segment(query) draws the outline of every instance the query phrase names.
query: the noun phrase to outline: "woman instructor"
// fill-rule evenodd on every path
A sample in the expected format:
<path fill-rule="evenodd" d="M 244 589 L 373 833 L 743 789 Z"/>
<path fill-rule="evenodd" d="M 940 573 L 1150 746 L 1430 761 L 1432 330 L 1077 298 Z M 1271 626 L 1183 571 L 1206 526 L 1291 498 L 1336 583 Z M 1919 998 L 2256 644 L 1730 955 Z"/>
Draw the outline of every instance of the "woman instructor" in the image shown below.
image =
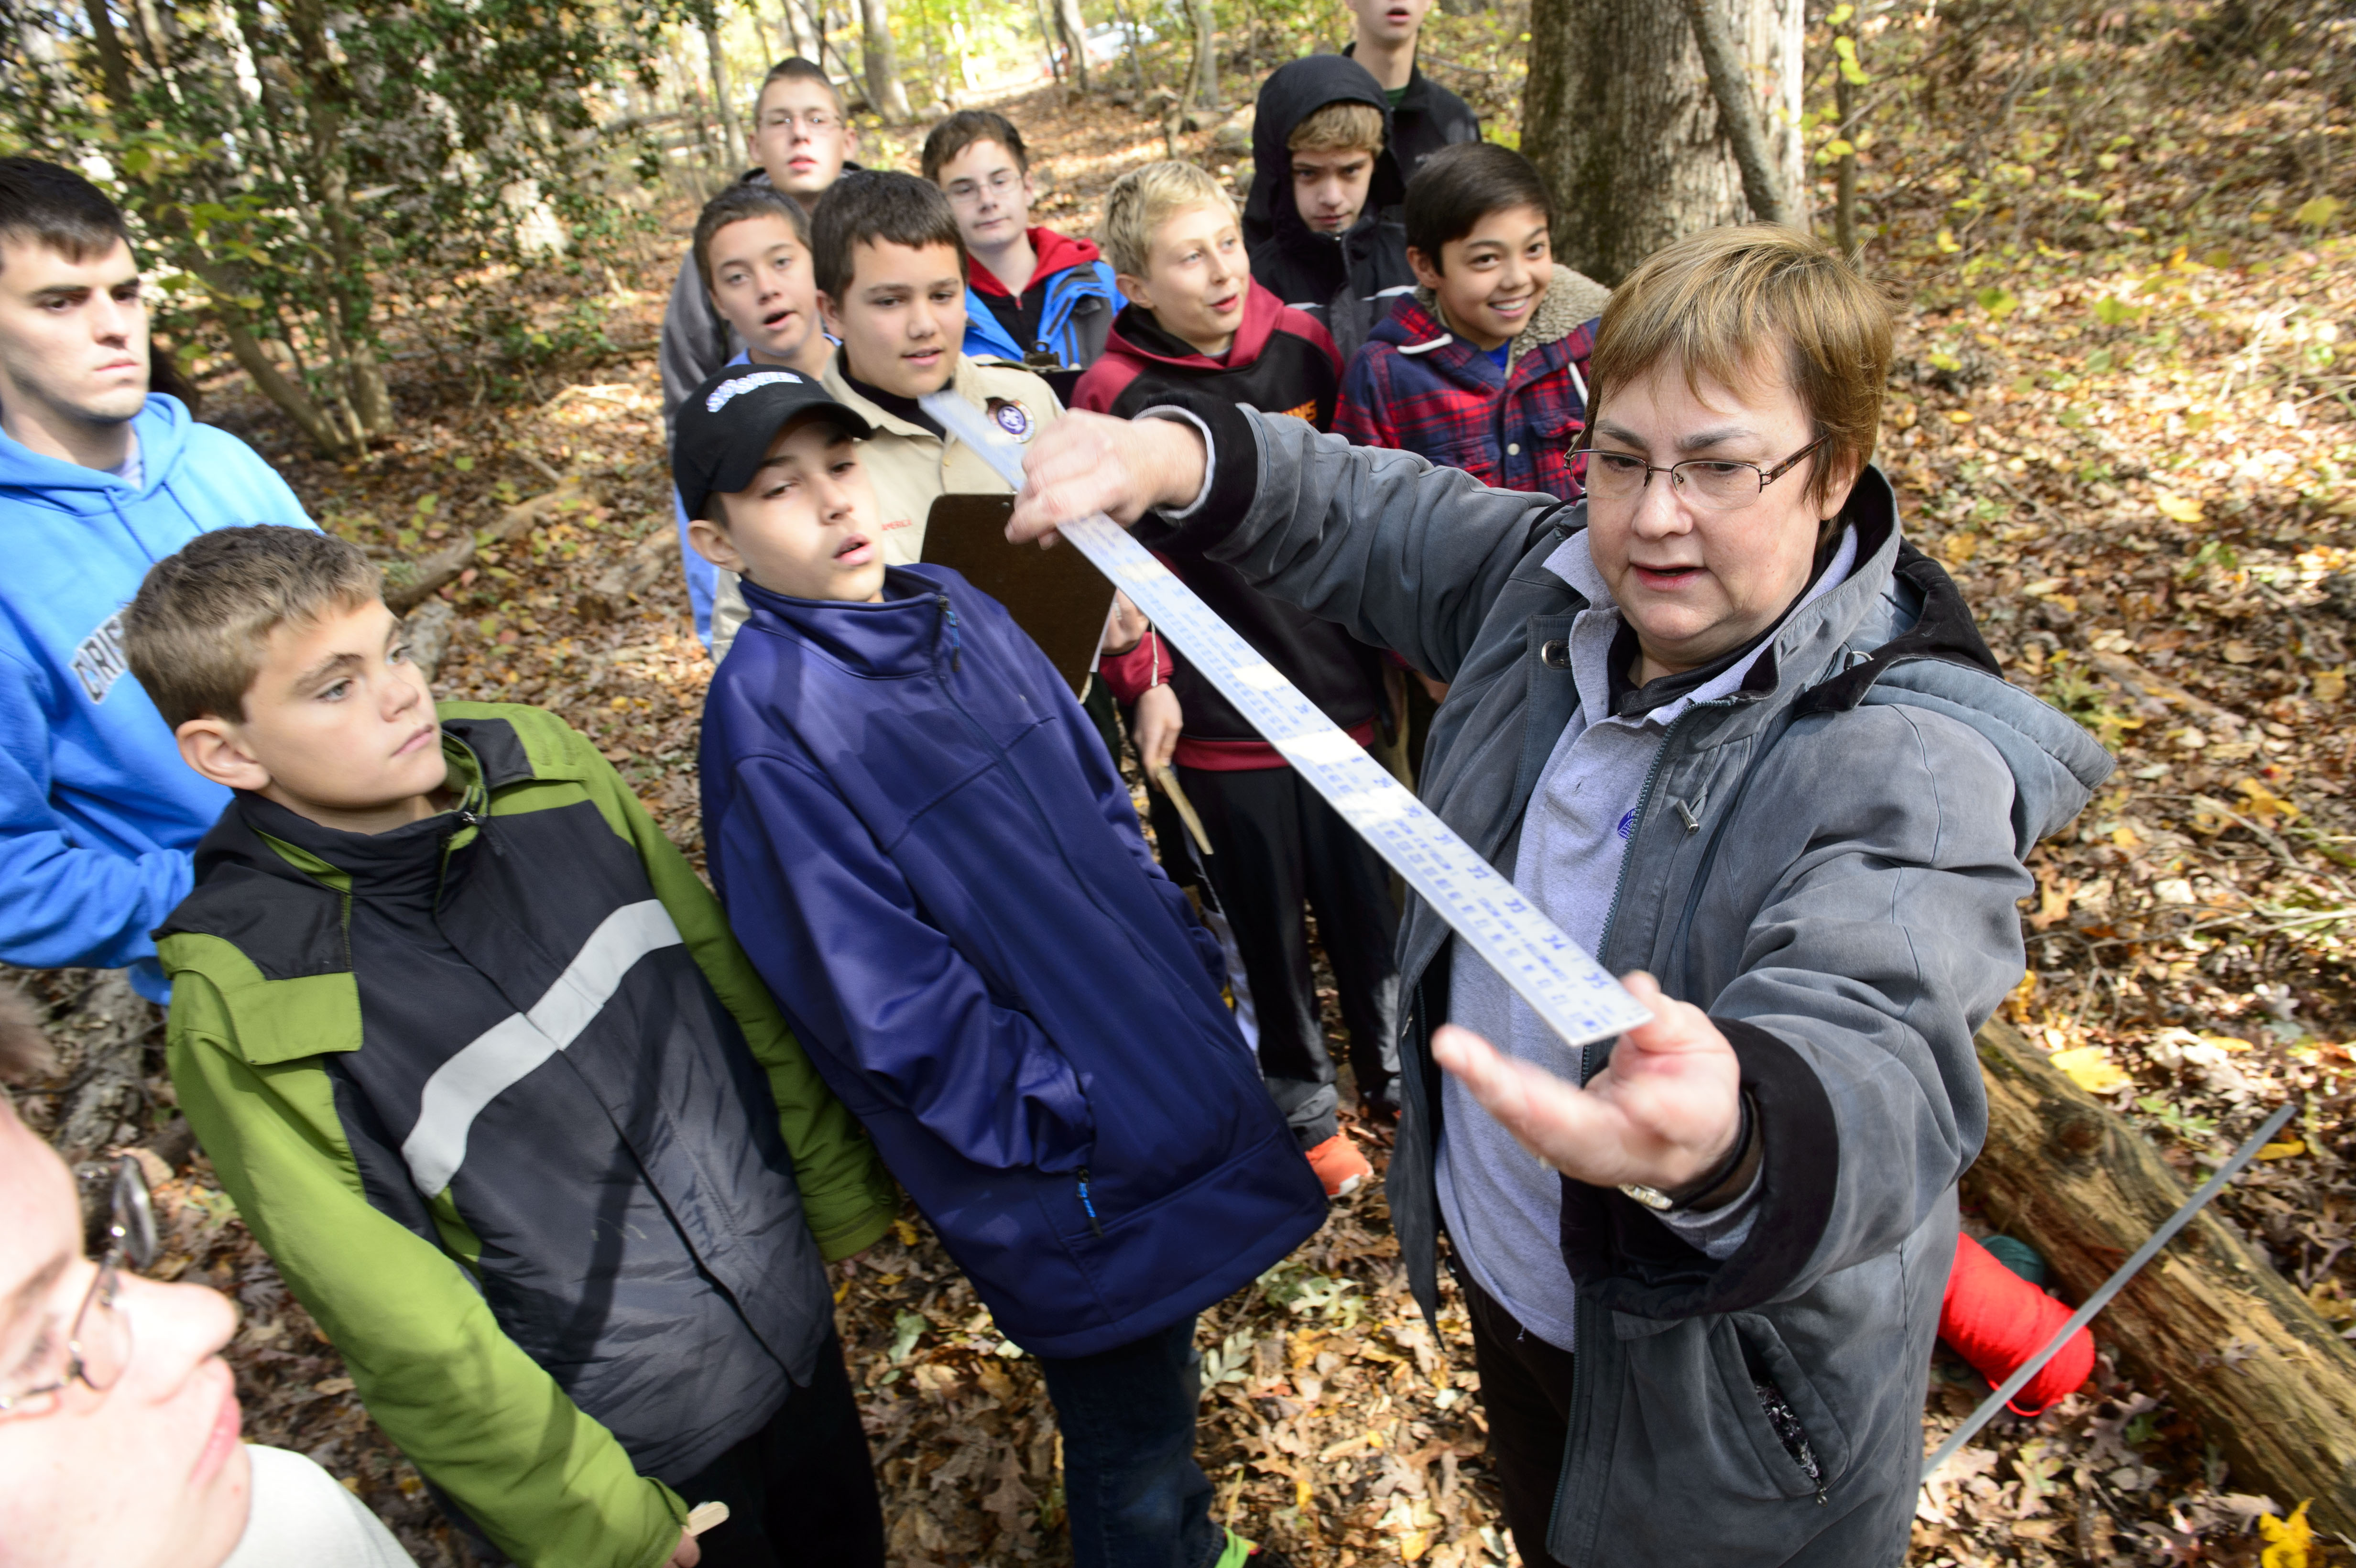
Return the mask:
<path fill-rule="evenodd" d="M 1423 800 L 1654 1009 L 1655 1019 L 1612 1042 L 1569 1050 L 1419 901 L 1402 923 L 1399 964 L 1413 1003 L 1388 1193 L 1412 1287 L 1430 1314 L 1443 1230 L 1469 1304 L 1493 1450 L 1517 1547 L 1530 1564 L 1897 1564 L 1913 1509 L 1928 1357 L 1956 1237 L 1956 1182 L 1981 1146 L 1986 1108 L 1971 1036 L 2024 971 L 2017 900 L 2033 889 L 2022 857 L 2079 810 L 2111 763 L 2077 725 L 2004 681 L 1948 576 L 1901 539 L 1891 487 L 1871 464 L 1891 346 L 1887 305 L 1848 265 L 1797 232 L 1757 226 L 1701 232 L 1657 253 L 1614 292 L 1594 352 L 1582 506 L 1497 490 L 1403 453 L 1355 448 L 1288 418 L 1205 402 L 1129 425 L 1070 415 L 1033 444 L 1011 532 L 1036 538 L 1058 520 L 1105 509 L 1153 542 L 1177 538 L 1451 686 L 1430 733 Z"/>

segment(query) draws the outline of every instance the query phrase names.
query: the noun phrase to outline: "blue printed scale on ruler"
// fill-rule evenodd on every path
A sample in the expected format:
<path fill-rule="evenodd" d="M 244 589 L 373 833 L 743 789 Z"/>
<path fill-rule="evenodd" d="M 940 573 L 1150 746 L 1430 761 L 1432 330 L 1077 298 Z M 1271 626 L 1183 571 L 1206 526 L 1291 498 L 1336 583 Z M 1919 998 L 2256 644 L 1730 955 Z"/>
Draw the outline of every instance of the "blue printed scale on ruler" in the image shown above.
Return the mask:
<path fill-rule="evenodd" d="M 1102 514 L 1060 526 L 1061 535 L 1128 594 L 1156 626 L 1427 902 L 1572 1047 L 1609 1037 L 1646 1020 L 1651 1015 L 1590 956 L 1222 621 L 1180 580 L 1119 526 Z M 988 461 L 1011 485 L 1022 486 L 1021 449 L 1000 439 L 985 415 L 950 391 L 926 395 L 919 402 L 946 430 Z"/>

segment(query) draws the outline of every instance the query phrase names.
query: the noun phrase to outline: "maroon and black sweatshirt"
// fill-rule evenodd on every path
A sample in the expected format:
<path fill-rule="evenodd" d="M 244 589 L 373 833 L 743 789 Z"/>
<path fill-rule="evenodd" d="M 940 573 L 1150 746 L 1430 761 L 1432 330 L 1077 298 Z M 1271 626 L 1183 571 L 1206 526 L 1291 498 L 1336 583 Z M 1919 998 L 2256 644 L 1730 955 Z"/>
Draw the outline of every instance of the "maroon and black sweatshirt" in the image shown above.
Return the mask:
<path fill-rule="evenodd" d="M 1071 407 L 1128 418 L 1147 408 L 1205 395 L 1305 420 L 1322 431 L 1331 428 L 1340 381 L 1340 360 L 1325 327 L 1253 281 L 1235 342 L 1225 356 L 1209 357 L 1163 329 L 1150 310 L 1132 303 L 1119 312 L 1103 356 L 1080 378 Z M 1161 557 L 1223 620 L 1362 745 L 1370 742 L 1384 702 L 1378 654 L 1332 624 L 1266 596 L 1231 567 L 1197 555 L 1172 553 Z M 1171 684 L 1185 716 L 1174 759 L 1182 766 L 1218 771 L 1251 771 L 1288 765 L 1220 693 L 1151 632 L 1133 651 L 1101 662 L 1098 668 L 1117 698 L 1127 704 L 1153 684 Z"/>

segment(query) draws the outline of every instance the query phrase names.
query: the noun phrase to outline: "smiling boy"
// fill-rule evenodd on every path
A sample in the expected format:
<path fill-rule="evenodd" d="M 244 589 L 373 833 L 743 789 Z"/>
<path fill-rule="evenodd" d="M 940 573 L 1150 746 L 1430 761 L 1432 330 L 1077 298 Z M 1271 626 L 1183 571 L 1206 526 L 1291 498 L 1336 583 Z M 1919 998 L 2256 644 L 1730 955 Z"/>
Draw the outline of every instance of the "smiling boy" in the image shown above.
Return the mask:
<path fill-rule="evenodd" d="M 1039 1359 L 1061 1428 L 1076 1568 L 1241 1568 L 1255 1549 L 1211 1519 L 1211 1486 L 1194 1459 L 1196 1315 L 1274 1264 L 1319 1223 L 1324 1201 L 1269 1098 L 1224 998 L 1218 949 L 1147 851 L 1127 788 L 1068 687 L 1001 606 L 946 567 L 894 564 L 876 545 L 878 510 L 865 460 L 879 429 L 857 405 L 788 371 L 745 368 L 719 375 L 683 406 L 672 467 L 701 549 L 739 572 L 753 613 L 709 689 L 699 762 L 712 874 L 734 927 L 828 1081 L 854 1111 L 1007 1337 Z"/>
<path fill-rule="evenodd" d="M 814 215 L 812 245 L 821 318 L 841 344 L 822 377 L 828 392 L 873 430 L 861 449 L 874 496 L 885 561 L 908 565 L 920 560 L 929 507 L 944 493 L 1005 495 L 1010 488 L 987 461 L 951 440 L 916 400 L 948 387 L 985 412 L 1006 438 L 1023 443 L 1063 410 L 1046 382 L 1018 367 L 976 360 L 965 355 L 968 261 L 962 233 L 948 197 L 932 183 L 903 172 L 859 171 L 839 180 Z"/>
<path fill-rule="evenodd" d="M 1387 873 L 1380 860 L 1197 669 L 1150 633 L 1137 649 L 1098 666 L 1116 699 L 1138 705 L 1132 733 L 1148 767 L 1174 760 L 1183 789 L 1199 809 L 1213 848 L 1200 865 L 1234 936 L 1258 1026 L 1257 1051 L 1270 1091 L 1330 1198 L 1355 1191 L 1371 1168 L 1339 1125 L 1335 1067 L 1325 1041 L 1302 909 L 1312 905 L 1335 976 L 1362 1110 L 1388 1114 L 1397 1002 Z M 1323 430 L 1330 422 L 1339 365 L 1325 330 L 1248 277 L 1234 202 L 1214 176 L 1192 165 L 1167 161 L 1124 175 L 1108 192 L 1102 231 L 1128 297 L 1105 357 L 1082 379 L 1074 406 L 1124 417 L 1192 395 L 1301 418 Z M 1378 655 L 1337 625 L 1260 593 L 1229 564 L 1185 551 L 1166 561 L 1219 616 L 1362 745 L 1375 740 L 1387 704 Z"/>
<path fill-rule="evenodd" d="M 1568 460 L 1587 419 L 1587 362 L 1608 290 L 1551 259 L 1552 199 L 1529 160 L 1511 149 L 1480 144 L 1443 149 L 1408 183 L 1405 211 L 1408 254 L 1419 283 L 1413 295 L 1398 300 L 1348 368 L 1333 428 L 1355 444 L 1407 450 L 1497 486 L 1577 498 Z"/>
<path fill-rule="evenodd" d="M 120 615 L 151 564 L 208 529 L 259 522 L 309 527 L 286 483 L 254 451 L 223 431 L 196 422 L 185 402 L 151 389 L 147 302 L 122 211 L 80 174 L 37 159 L 0 159 L 0 528 L 10 553 L 0 581 L 0 962 L 32 966 L 130 966 L 132 984 L 153 1000 L 167 992 L 148 933 L 189 890 L 193 848 L 229 800 L 224 790 L 182 767 L 166 727 L 123 659 Z"/>
<path fill-rule="evenodd" d="M 535 708 L 434 701 L 364 556 L 346 541 L 281 528 L 209 533 L 155 567 L 126 615 L 128 650 L 192 770 L 236 794 L 198 851 L 197 886 L 158 932 L 175 988 L 166 1051 L 178 1101 L 245 1221 L 347 1362 L 372 1416 L 498 1552 L 529 1568 L 693 1568 L 703 1547 L 682 1528 L 690 1502 L 728 1501 L 734 1517 L 707 1540 L 725 1563 L 883 1563 L 881 1513 L 834 1328 L 824 1262 L 865 1247 L 889 1225 L 893 1194 L 861 1129 L 819 1080 L 695 873 L 587 739 Z"/>
<path fill-rule="evenodd" d="M 1314 56 L 1290 62 L 1270 74 L 1259 91 L 1253 133 L 1255 170 L 1243 225 L 1254 275 L 1283 302 L 1312 315 L 1328 329 L 1345 365 L 1394 295 L 1414 285 L 1395 210 L 1402 178 L 1386 154 L 1390 115 L 1385 91 L 1362 65 L 1339 56 Z"/>
<path fill-rule="evenodd" d="M 1062 397 L 1103 351 L 1114 314 L 1122 303 L 1113 273 L 1094 242 L 1030 223 L 1030 207 L 1036 194 L 1022 134 L 1010 120 L 991 111 L 969 110 L 949 115 L 928 133 L 921 155 L 922 173 L 948 196 L 965 241 L 969 261 L 965 352 L 972 357 L 1023 365 L 1044 375 Z"/>

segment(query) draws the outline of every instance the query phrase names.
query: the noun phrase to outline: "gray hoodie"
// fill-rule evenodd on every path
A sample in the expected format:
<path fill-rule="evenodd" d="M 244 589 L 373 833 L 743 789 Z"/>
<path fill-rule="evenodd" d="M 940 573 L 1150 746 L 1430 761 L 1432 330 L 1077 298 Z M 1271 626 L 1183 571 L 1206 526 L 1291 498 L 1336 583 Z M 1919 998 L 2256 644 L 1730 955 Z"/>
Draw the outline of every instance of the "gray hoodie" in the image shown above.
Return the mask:
<path fill-rule="evenodd" d="M 2021 859 L 2081 808 L 2111 761 L 2075 723 L 2003 680 L 1949 577 L 1901 539 L 1893 492 L 1869 468 L 1846 509 L 1858 546 L 1849 577 L 1786 616 L 1736 691 L 1689 705 L 1670 726 L 1640 793 L 1598 955 L 1613 973 L 1642 967 L 1709 1013 L 1735 1047 L 1763 1135 L 1764 1164 L 1741 1244 L 1716 1257 L 1616 1190 L 1562 1181 L 1562 1249 L 1576 1291 L 1577 1390 L 1548 1552 L 1566 1563 L 1885 1564 L 1902 1560 L 1915 1494 L 1927 1363 L 1956 1235 L 1955 1184 L 1982 1143 L 1987 1113 L 1972 1036 L 2024 970 L 2017 901 L 2034 887 Z M 1546 563 L 1586 517 L 1546 496 L 1491 489 L 1407 453 L 1351 447 L 1295 420 L 1204 403 L 1187 409 L 1211 429 L 1217 460 L 1207 494 L 1177 526 L 1149 520 L 1140 537 L 1202 549 L 1278 597 L 1336 622 L 1452 687 L 1428 740 L 1423 800 L 1494 864 L 1512 874 L 1533 789 L 1580 700 L 1565 641 L 1588 600 Z M 1400 929 L 1401 973 L 1416 1000 L 1403 1043 L 1404 1117 L 1387 1182 L 1394 1221 L 1418 1301 L 1435 1311 L 1438 1221 L 1433 1167 L 1440 1098 L 1428 1033 L 1449 1014 L 1450 930 L 1418 900 Z M 1581 1052 L 1582 1077 L 1608 1061 L 1609 1044 Z"/>

